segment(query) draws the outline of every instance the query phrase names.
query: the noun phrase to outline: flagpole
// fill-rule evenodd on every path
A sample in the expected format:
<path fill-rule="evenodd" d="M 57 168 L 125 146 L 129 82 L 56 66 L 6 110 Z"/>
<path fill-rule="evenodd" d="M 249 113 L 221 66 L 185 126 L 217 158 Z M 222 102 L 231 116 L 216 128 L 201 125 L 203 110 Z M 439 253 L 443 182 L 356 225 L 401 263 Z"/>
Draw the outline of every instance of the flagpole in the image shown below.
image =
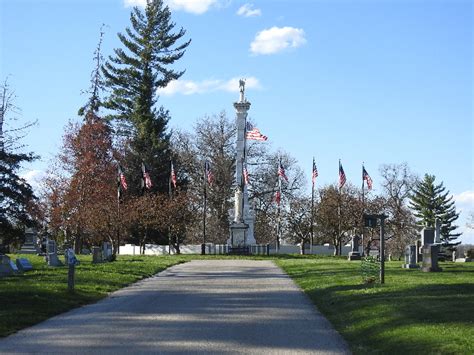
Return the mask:
<path fill-rule="evenodd" d="M 339 190 L 338 199 L 338 229 L 339 249 L 339 256 L 341 256 L 342 252 L 342 245 L 341 226 L 341 190 L 340 173 L 341 165 L 341 161 L 339 158 L 339 183 L 338 192 Z"/>
<path fill-rule="evenodd" d="M 313 252 L 314 232 L 314 184 L 315 184 L 314 179 L 314 173 L 315 161 L 313 156 L 312 175 L 312 185 L 311 204 L 311 218 L 310 241 L 310 252 L 311 256 Z"/>
<path fill-rule="evenodd" d="M 204 186 L 204 191 L 203 189 L 204 194 L 203 213 L 203 242 L 201 252 L 202 255 L 205 255 L 206 232 L 206 219 L 207 199 L 207 190 L 206 171 L 206 167 L 207 161 L 205 161 L 204 168 L 203 182 Z"/>
<path fill-rule="evenodd" d="M 169 177 L 169 198 L 171 202 L 172 196 L 172 189 L 171 185 L 172 181 L 171 182 L 172 178 L 173 164 L 171 159 L 170 161 L 170 165 L 171 171 Z M 168 240 L 169 244 L 168 253 L 170 256 L 171 252 L 171 224 L 168 229 Z"/>
<path fill-rule="evenodd" d="M 279 192 L 279 199 L 277 207 L 277 231 L 276 250 L 278 254 L 280 247 L 281 222 L 280 209 L 281 200 L 282 196 L 281 185 L 281 176 L 279 172 L 278 176 Z M 281 157 L 279 157 L 279 164 L 278 169 L 280 169 L 281 163 Z"/>
<path fill-rule="evenodd" d="M 121 177 L 119 172 L 118 181 L 118 190 L 119 190 L 117 194 L 117 238 L 117 247 L 116 254 L 120 254 L 120 209 L 120 205 L 121 185 Z M 120 169 L 120 166 L 118 166 L 118 169 Z"/>
<path fill-rule="evenodd" d="M 364 176 L 364 162 L 362 162 L 362 227 L 361 225 L 362 237 L 361 235 L 363 249 L 362 250 L 362 256 L 364 256 L 365 247 L 364 240 L 364 236 L 365 232 L 363 218 L 365 211 L 365 203 Z"/>

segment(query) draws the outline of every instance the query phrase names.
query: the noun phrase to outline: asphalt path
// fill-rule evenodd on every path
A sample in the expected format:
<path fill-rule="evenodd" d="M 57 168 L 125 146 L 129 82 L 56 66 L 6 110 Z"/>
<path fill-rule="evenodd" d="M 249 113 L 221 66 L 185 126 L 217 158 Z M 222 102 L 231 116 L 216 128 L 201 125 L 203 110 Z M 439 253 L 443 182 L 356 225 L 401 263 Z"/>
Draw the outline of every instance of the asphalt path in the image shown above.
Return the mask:
<path fill-rule="evenodd" d="M 269 261 L 233 260 L 203 260 L 177 265 L 151 278 L 146 279 L 114 293 L 98 303 L 82 307 L 52 318 L 37 325 L 0 340 L 0 353 L 114 353 L 212 353 L 221 354 L 234 353 L 257 354 L 350 354 L 345 342 L 326 319 L 319 313 L 307 297 L 282 270 Z"/>

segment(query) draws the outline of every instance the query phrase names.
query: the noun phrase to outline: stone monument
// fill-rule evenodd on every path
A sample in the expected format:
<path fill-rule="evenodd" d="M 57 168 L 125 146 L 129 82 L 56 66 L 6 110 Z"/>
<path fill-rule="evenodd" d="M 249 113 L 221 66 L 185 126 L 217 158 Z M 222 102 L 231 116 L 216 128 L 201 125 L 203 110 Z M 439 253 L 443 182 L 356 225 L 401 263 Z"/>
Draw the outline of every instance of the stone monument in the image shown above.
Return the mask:
<path fill-rule="evenodd" d="M 348 256 L 348 260 L 361 260 L 361 256 L 359 251 L 359 247 L 360 237 L 356 235 L 354 235 L 351 240 L 351 251 L 350 251 Z"/>
<path fill-rule="evenodd" d="M 111 261 L 112 259 L 113 254 L 112 247 L 111 243 L 107 242 L 103 242 L 102 251 L 103 259 L 107 261 Z"/>
<path fill-rule="evenodd" d="M 414 268 L 419 268 L 419 266 L 417 263 L 417 246 L 415 245 L 410 245 L 406 247 L 405 256 L 405 264 L 402 265 L 403 268 L 411 269 Z"/>
<path fill-rule="evenodd" d="M 57 245 L 55 241 L 54 240 L 50 240 L 48 239 L 46 243 L 46 248 L 47 262 L 49 266 L 55 266 L 55 267 L 59 266 L 63 266 L 63 264 L 59 259 L 57 253 Z"/>
<path fill-rule="evenodd" d="M 422 271 L 427 272 L 438 272 L 443 270 L 438 266 L 438 262 L 439 244 L 434 244 L 435 240 L 435 229 L 431 228 L 424 228 L 421 233 L 422 233 L 422 255 L 423 253 Z"/>
<path fill-rule="evenodd" d="M 103 261 L 102 252 L 100 247 L 94 246 L 92 248 L 92 263 L 102 263 Z"/>
<path fill-rule="evenodd" d="M 239 85 L 240 93 L 239 102 L 234 102 L 234 107 L 236 111 L 237 140 L 236 145 L 236 165 L 235 180 L 234 209 L 230 214 L 232 217 L 230 228 L 230 236 L 227 243 L 234 247 L 242 247 L 255 244 L 254 229 L 255 215 L 249 204 L 247 186 L 244 182 L 243 175 L 243 168 L 246 161 L 246 121 L 250 104 L 245 97 L 245 80 L 239 80 Z"/>
<path fill-rule="evenodd" d="M 38 239 L 36 230 L 32 228 L 28 228 L 25 232 L 25 242 L 22 246 L 18 253 L 25 254 L 37 254 L 41 252 L 40 248 L 38 246 Z"/>

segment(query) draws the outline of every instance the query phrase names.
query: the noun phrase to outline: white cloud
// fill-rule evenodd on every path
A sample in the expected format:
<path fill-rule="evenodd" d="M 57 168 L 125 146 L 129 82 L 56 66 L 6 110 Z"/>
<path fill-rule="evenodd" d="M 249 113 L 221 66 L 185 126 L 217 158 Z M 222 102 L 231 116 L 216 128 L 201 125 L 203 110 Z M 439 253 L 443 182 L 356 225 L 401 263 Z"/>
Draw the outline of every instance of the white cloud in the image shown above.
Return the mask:
<path fill-rule="evenodd" d="M 456 202 L 456 203 L 464 205 L 469 205 L 472 207 L 474 207 L 474 191 L 468 190 L 458 194 L 454 195 L 454 199 Z"/>
<path fill-rule="evenodd" d="M 256 9 L 252 8 L 255 6 L 252 4 L 246 3 L 239 8 L 237 12 L 237 15 L 247 17 L 257 16 L 261 16 L 261 11 L 260 9 Z"/>
<path fill-rule="evenodd" d="M 196 94 L 200 94 L 217 91 L 238 92 L 239 90 L 239 78 L 232 78 L 228 80 L 224 80 L 216 79 L 199 81 L 185 80 L 176 80 L 172 81 L 164 88 L 158 90 L 158 94 L 169 96 L 177 94 L 189 95 Z M 258 79 L 254 77 L 246 77 L 246 89 L 260 89 L 261 87 Z"/>
<path fill-rule="evenodd" d="M 195 14 L 202 14 L 206 12 L 213 6 L 218 5 L 218 0 L 165 0 L 165 4 L 168 5 L 171 10 L 183 11 Z M 124 7 L 130 7 L 137 6 L 144 7 L 146 6 L 147 0 L 124 0 Z"/>
<path fill-rule="evenodd" d="M 296 48 L 306 44 L 305 34 L 303 30 L 301 29 L 290 27 L 272 27 L 272 28 L 264 30 L 258 33 L 250 46 L 250 51 L 255 54 L 272 54 L 280 52 L 288 48 Z"/>
<path fill-rule="evenodd" d="M 24 179 L 32 186 L 33 190 L 37 190 L 42 180 L 45 178 L 46 174 L 44 171 L 38 170 L 30 170 L 21 175 L 20 177 Z"/>

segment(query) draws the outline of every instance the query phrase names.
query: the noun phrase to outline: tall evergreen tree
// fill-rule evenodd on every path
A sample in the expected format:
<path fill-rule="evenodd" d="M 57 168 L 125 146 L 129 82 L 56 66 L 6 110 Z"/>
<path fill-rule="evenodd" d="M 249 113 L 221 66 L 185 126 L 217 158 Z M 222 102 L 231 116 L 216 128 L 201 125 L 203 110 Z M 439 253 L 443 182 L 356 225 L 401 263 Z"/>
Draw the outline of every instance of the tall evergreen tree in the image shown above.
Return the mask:
<path fill-rule="evenodd" d="M 1 244 L 7 244 L 14 238 L 23 235 L 23 228 L 33 223 L 28 212 L 28 205 L 34 199 L 34 195 L 31 186 L 22 178 L 18 175 L 18 171 L 22 164 L 33 161 L 35 158 L 32 153 L 18 153 L 15 144 L 16 139 L 9 137 L 8 132 L 4 130 L 4 124 L 7 120 L 9 114 L 15 111 L 14 101 L 14 95 L 6 80 L 0 88 L 0 240 L 0 249 L 3 249 Z"/>
<path fill-rule="evenodd" d="M 117 48 L 104 66 L 103 71 L 110 94 L 109 98 L 105 101 L 105 106 L 114 112 L 111 116 L 115 121 L 120 132 L 124 133 L 129 140 L 128 153 L 129 160 L 125 164 L 128 171 L 136 172 L 128 177 L 132 183 L 131 192 L 139 193 L 140 166 L 142 161 L 146 164 L 152 178 L 153 191 L 167 192 L 168 184 L 170 154 L 170 135 L 167 131 L 167 124 L 169 120 L 169 112 L 162 107 L 156 108 L 157 96 L 157 89 L 165 87 L 170 81 L 180 78 L 184 72 L 171 69 L 170 66 L 182 57 L 190 41 L 179 43 L 186 31 L 182 28 L 178 32 L 173 32 L 175 25 L 171 20 L 171 14 L 169 8 L 163 4 L 163 0 L 148 0 L 144 11 L 135 6 L 130 17 L 131 27 L 126 28 L 125 34 L 119 33 L 118 36 L 125 49 Z"/>
<path fill-rule="evenodd" d="M 425 174 L 424 179 L 420 181 L 415 185 L 411 198 L 410 206 L 414 211 L 420 225 L 435 228 L 435 219 L 439 218 L 441 222 L 441 241 L 445 244 L 450 244 L 462 234 L 453 232 L 458 226 L 452 224 L 459 218 L 459 213 L 456 212 L 455 203 L 449 191 L 447 191 L 442 182 L 436 186 L 434 175 Z"/>

